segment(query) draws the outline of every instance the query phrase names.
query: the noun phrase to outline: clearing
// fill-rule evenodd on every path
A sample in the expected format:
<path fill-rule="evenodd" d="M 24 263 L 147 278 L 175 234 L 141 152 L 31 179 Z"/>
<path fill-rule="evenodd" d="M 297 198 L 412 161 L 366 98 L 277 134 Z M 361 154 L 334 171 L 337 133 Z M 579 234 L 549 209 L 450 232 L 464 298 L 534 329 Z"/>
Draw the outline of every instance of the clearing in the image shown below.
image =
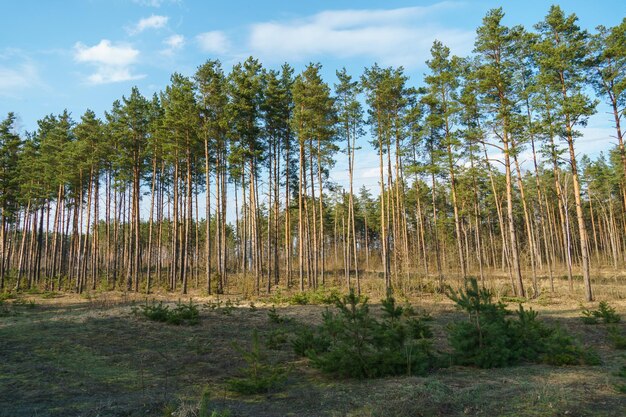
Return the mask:
<path fill-rule="evenodd" d="M 529 365 L 489 370 L 454 366 L 436 371 L 425 377 L 408 376 L 368 380 L 335 379 L 307 366 L 307 360 L 297 357 L 291 348 L 288 328 L 295 323 L 316 323 L 327 305 L 277 305 L 276 310 L 281 317 L 293 319 L 292 324 L 277 324 L 267 317 L 273 300 L 246 302 L 193 297 L 200 310 L 200 323 L 194 326 L 179 326 L 151 321 L 135 313 L 145 298 L 109 292 L 84 297 L 58 294 L 22 294 L 20 298 L 4 301 L 4 313 L 0 318 L 0 416 L 12 417 L 81 416 L 197 416 L 202 391 L 210 392 L 210 409 L 221 411 L 213 416 L 462 416 L 626 416 L 626 395 L 618 391 L 619 377 L 615 375 L 626 362 L 625 352 L 613 349 L 604 325 L 584 325 L 580 319 L 580 305 L 571 299 L 546 296 L 523 304 L 540 312 L 540 318 L 561 324 L 585 346 L 593 346 L 604 363 L 598 366 L 564 366 Z M 226 382 L 245 366 L 241 350 L 250 349 L 255 329 L 259 336 L 261 347 L 270 362 L 288 364 L 290 372 L 283 386 L 264 395 L 242 395 L 229 392 Z M 412 306 L 431 313 L 436 347 L 446 350 L 446 323 L 465 317 L 445 297 L 435 294 L 411 300 Z M 626 309 L 626 301 L 610 302 L 622 316 Z M 178 298 L 163 295 L 151 297 L 174 305 Z M 376 299 L 372 299 L 372 310 L 377 310 Z"/>

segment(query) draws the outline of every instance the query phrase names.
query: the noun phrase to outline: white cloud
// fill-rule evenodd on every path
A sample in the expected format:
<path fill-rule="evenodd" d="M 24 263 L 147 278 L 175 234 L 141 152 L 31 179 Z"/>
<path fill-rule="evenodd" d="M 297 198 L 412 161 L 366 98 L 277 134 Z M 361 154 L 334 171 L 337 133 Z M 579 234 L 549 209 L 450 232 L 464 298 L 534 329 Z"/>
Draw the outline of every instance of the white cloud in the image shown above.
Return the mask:
<path fill-rule="evenodd" d="M 18 91 L 33 87 L 40 84 L 40 80 L 37 68 L 31 62 L 26 62 L 13 67 L 11 67 L 0 65 L 0 96 L 13 96 Z"/>
<path fill-rule="evenodd" d="M 171 48 L 177 49 L 182 47 L 184 44 L 185 40 L 184 36 L 179 34 L 175 34 L 167 38 L 164 42 L 165 44 Z"/>
<path fill-rule="evenodd" d="M 87 78 L 90 83 L 95 84 L 104 84 L 128 81 L 140 79 L 146 76 L 141 74 L 137 75 L 132 74 L 128 68 L 102 67 L 97 72 L 92 74 Z"/>
<path fill-rule="evenodd" d="M 133 74 L 131 70 L 131 65 L 135 63 L 139 55 L 139 51 L 131 46 L 126 44 L 113 45 L 109 40 L 103 39 L 96 45 L 89 47 L 79 42 L 75 44 L 74 49 L 75 53 L 74 57 L 76 61 L 91 64 L 96 67 L 96 72 L 92 74 L 88 77 L 88 81 L 94 84 L 101 84 L 133 80 L 142 78 L 146 75 Z"/>
<path fill-rule="evenodd" d="M 160 51 L 162 55 L 173 55 L 175 51 L 180 49 L 184 46 L 185 42 L 185 37 L 179 34 L 175 34 L 162 41 L 168 47 Z"/>
<path fill-rule="evenodd" d="M 0 97 L 21 98 L 22 94 L 26 89 L 46 87 L 42 80 L 41 80 L 38 67 L 28 55 L 24 54 L 21 50 L 13 48 L 0 49 Z"/>
<path fill-rule="evenodd" d="M 76 43 L 75 48 L 76 53 L 75 57 L 78 62 L 88 62 L 114 66 L 126 66 L 131 64 L 136 61 L 139 51 L 128 45 L 123 44 L 113 45 L 109 40 L 103 39 L 96 46 L 88 47 L 80 42 Z"/>
<path fill-rule="evenodd" d="M 473 32 L 443 27 L 435 22 L 432 16 L 438 12 L 458 7 L 460 3 L 442 2 L 431 6 L 390 9 L 373 9 L 326 11 L 304 18 L 278 22 L 265 22 L 252 25 L 249 41 L 251 53 L 266 59 L 290 60 L 303 60 L 316 56 L 329 55 L 339 58 L 344 58 L 360 56 L 371 58 L 386 65 L 402 65 L 410 67 L 422 64 L 427 57 L 433 41 L 438 39 L 451 48 L 454 53 L 460 54 L 470 52 L 473 41 Z"/>
<path fill-rule="evenodd" d="M 224 33 L 220 31 L 210 31 L 197 35 L 196 39 L 199 43 L 200 47 L 204 52 L 220 54 L 224 54 L 229 50 L 230 46 L 230 41 Z"/>
<path fill-rule="evenodd" d="M 152 15 L 149 17 L 140 19 L 138 23 L 132 27 L 127 30 L 131 34 L 137 34 L 142 32 L 147 29 L 158 29 L 162 28 L 166 26 L 169 19 L 168 16 Z"/>
<path fill-rule="evenodd" d="M 133 2 L 134 3 L 142 6 L 158 8 L 164 4 L 168 3 L 175 4 L 180 3 L 180 0 L 132 0 Z"/>

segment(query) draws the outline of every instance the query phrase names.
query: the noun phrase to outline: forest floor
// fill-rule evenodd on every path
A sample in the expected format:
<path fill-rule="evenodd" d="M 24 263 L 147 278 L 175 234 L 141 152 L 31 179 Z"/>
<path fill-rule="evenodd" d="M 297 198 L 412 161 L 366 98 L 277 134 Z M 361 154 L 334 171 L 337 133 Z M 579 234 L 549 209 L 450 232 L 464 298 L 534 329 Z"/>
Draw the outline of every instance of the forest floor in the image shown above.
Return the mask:
<path fill-rule="evenodd" d="M 232 416 L 589 416 L 626 416 L 626 395 L 616 388 L 621 381 L 615 374 L 626 364 L 626 351 L 615 350 L 608 339 L 605 325 L 584 325 L 580 319 L 581 305 L 576 297 L 558 297 L 547 294 L 524 304 L 540 312 L 540 317 L 564 327 L 584 345 L 594 347 L 604 364 L 596 366 L 565 366 L 529 365 L 487 370 L 455 366 L 435 371 L 424 377 L 411 376 L 364 380 L 331 378 L 308 366 L 306 360 L 296 356 L 289 342 L 289 332 L 294 323 L 319 323 L 326 306 L 276 304 L 276 310 L 281 317 L 291 318 L 290 324 L 277 324 L 268 318 L 268 312 L 275 300 L 235 301 L 216 303 L 215 299 L 193 297 L 200 309 L 200 323 L 193 326 L 178 326 L 150 321 L 137 314 L 137 306 L 147 300 L 118 293 L 105 292 L 86 296 L 55 294 L 22 294 L 11 300 L 5 300 L 0 320 L 0 417 L 145 416 L 196 416 L 202 392 L 206 390 L 211 394 L 211 408 Z M 270 393 L 261 395 L 239 395 L 227 390 L 227 381 L 240 373 L 245 364 L 241 353 L 251 348 L 255 329 L 261 342 L 261 347 L 270 362 L 288 364 L 290 371 L 284 384 Z M 408 301 L 431 314 L 435 347 L 446 350 L 446 324 L 464 317 L 445 296 L 433 294 Z M 622 316 L 621 331 L 626 330 L 626 300 L 616 299 L 610 302 Z M 179 296 L 155 296 L 173 305 Z M 264 341 L 274 338 L 271 350 Z M 279 338 L 283 328 L 288 340 Z M 377 310 L 375 299 L 371 310 Z"/>

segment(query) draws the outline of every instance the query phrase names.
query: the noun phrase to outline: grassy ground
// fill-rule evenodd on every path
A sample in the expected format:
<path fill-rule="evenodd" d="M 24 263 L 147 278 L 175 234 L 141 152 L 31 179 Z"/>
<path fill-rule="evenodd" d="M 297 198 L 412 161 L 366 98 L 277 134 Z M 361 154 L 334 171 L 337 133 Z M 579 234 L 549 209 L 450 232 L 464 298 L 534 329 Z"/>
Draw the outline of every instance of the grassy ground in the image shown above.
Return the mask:
<path fill-rule="evenodd" d="M 400 377 L 375 380 L 335 380 L 308 367 L 306 361 L 295 356 L 288 341 L 269 350 L 264 344 L 271 334 L 290 326 L 273 323 L 268 317 L 269 302 L 258 301 L 251 307 L 249 302 L 215 304 L 199 297 L 194 299 L 201 307 L 201 321 L 197 326 L 177 326 L 149 321 L 133 313 L 133 307 L 145 301 L 113 293 L 102 293 L 88 298 L 56 295 L 23 295 L 17 300 L 6 300 L 0 318 L 0 416 L 13 417 L 52 416 L 196 416 L 201 393 L 207 389 L 211 394 L 211 409 L 229 410 L 231 416 L 523 416 L 626 416 L 626 396 L 615 388 L 620 379 L 614 375 L 626 361 L 626 351 L 613 350 L 604 325 L 584 325 L 580 319 L 580 304 L 572 299 L 545 296 L 525 304 L 539 311 L 542 317 L 566 328 L 585 345 L 594 347 L 604 362 L 599 366 L 555 367 L 540 365 L 529 365 L 503 369 L 483 370 L 453 366 L 422 377 Z M 259 335 L 270 362 L 289 364 L 291 370 L 284 386 L 268 394 L 244 396 L 227 391 L 226 381 L 236 375 L 245 364 L 234 345 L 249 350 L 255 329 Z M 413 305 L 432 313 L 436 347 L 446 349 L 446 323 L 464 318 L 448 300 L 437 294 L 411 300 Z M 318 322 L 325 307 L 318 305 L 277 306 L 278 314 L 304 323 Z M 625 320 L 626 302 L 615 299 L 612 303 Z"/>

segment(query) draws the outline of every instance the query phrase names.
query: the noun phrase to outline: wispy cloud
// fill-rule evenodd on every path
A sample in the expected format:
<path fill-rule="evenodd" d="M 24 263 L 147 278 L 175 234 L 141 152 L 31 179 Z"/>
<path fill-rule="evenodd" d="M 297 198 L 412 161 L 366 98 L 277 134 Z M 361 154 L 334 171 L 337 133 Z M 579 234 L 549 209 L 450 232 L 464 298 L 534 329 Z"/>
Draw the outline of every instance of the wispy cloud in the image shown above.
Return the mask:
<path fill-rule="evenodd" d="M 38 68 L 32 60 L 17 50 L 5 50 L 0 52 L 0 97 L 6 97 L 19 98 L 19 94 L 26 89 L 37 87 L 43 84 L 41 80 Z"/>
<path fill-rule="evenodd" d="M 17 91 L 33 87 L 40 83 L 39 74 L 35 65 L 31 63 L 22 63 L 14 67 L 10 67 L 0 64 L 0 96 L 14 96 Z"/>
<path fill-rule="evenodd" d="M 200 47 L 203 51 L 208 53 L 223 54 L 227 52 L 230 48 L 230 42 L 227 36 L 223 32 L 219 31 L 210 31 L 197 35 L 196 39 Z"/>
<path fill-rule="evenodd" d="M 165 4 L 176 4 L 181 3 L 181 0 L 132 0 L 133 2 L 134 3 L 142 6 L 158 8 Z"/>
<path fill-rule="evenodd" d="M 164 42 L 167 45 L 171 48 L 177 49 L 182 47 L 184 45 L 185 39 L 183 35 L 178 34 L 174 34 L 166 39 Z"/>
<path fill-rule="evenodd" d="M 606 123 L 601 113 L 596 113 L 589 121 L 587 126 L 578 128 L 582 136 L 576 139 L 576 151 L 580 154 L 585 154 L 592 157 L 596 157 L 601 151 L 606 151 L 616 146 L 618 142 L 616 134 L 616 129 L 613 127 L 605 127 L 601 125 L 606 124 Z"/>
<path fill-rule="evenodd" d="M 172 55 L 176 51 L 180 49 L 184 46 L 185 42 L 185 37 L 179 34 L 175 34 L 165 39 L 163 43 L 167 46 L 165 49 L 161 50 L 161 53 L 165 55 Z"/>
<path fill-rule="evenodd" d="M 96 45 L 89 47 L 79 42 L 74 45 L 74 57 L 77 62 L 87 63 L 96 67 L 96 71 L 88 77 L 88 81 L 93 84 L 102 84 L 133 80 L 145 77 L 145 75 L 137 74 L 133 74 L 131 70 L 132 64 L 136 63 L 139 55 L 139 51 L 128 44 L 120 44 L 114 45 L 109 40 L 103 39 Z"/>
<path fill-rule="evenodd" d="M 130 34 L 137 34 L 142 32 L 148 29 L 159 29 L 164 27 L 167 25 L 169 18 L 168 16 L 154 15 L 148 16 L 150 17 L 140 19 L 136 24 L 127 29 Z"/>
<path fill-rule="evenodd" d="M 423 63 L 434 40 L 439 39 L 450 47 L 454 53 L 465 53 L 470 52 L 474 33 L 446 27 L 434 18 L 437 13 L 461 7 L 463 3 L 449 2 L 441 2 L 430 6 L 389 9 L 372 9 L 324 11 L 308 17 L 283 21 L 264 22 L 252 25 L 249 40 L 249 46 L 252 54 L 260 56 L 265 59 L 292 60 L 304 60 L 326 55 L 342 58 L 362 56 L 370 58 L 387 65 L 403 65 L 409 67 Z"/>

